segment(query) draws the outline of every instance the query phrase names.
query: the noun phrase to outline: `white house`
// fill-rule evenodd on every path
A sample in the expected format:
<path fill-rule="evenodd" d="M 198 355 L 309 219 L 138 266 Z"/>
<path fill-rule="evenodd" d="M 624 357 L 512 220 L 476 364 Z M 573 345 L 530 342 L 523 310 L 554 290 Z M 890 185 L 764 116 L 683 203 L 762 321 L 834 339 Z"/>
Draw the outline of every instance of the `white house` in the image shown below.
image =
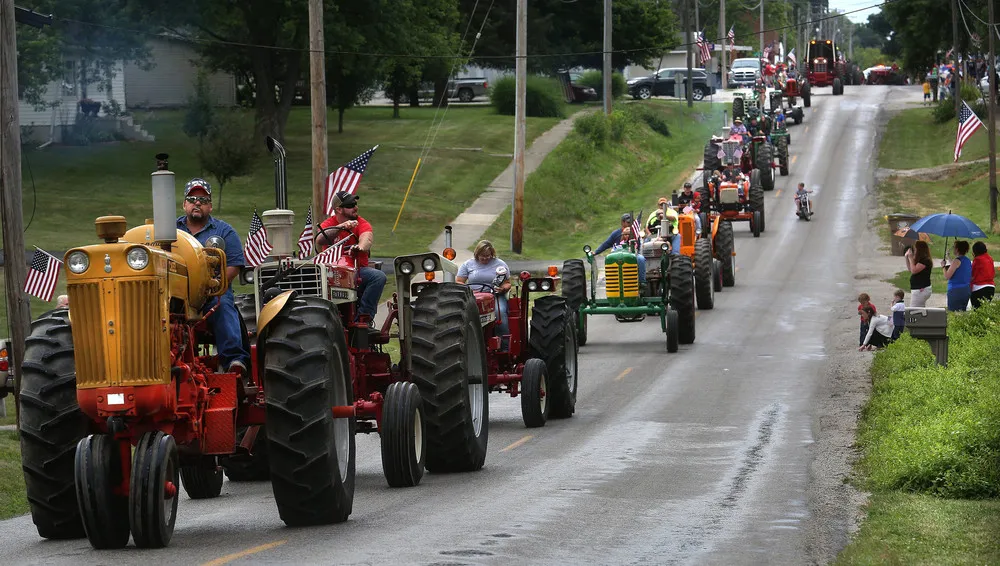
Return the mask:
<path fill-rule="evenodd" d="M 78 57 L 67 55 L 63 58 L 61 76 L 47 86 L 42 96 L 44 107 L 37 108 L 23 100 L 19 100 L 19 119 L 21 127 L 27 127 L 33 129 L 33 137 L 48 139 L 58 135 L 57 128 L 61 126 L 70 126 L 76 123 L 80 100 L 84 98 L 80 69 L 81 62 Z M 124 110 L 125 104 L 125 93 L 122 64 L 117 64 L 108 89 L 108 84 L 91 83 L 86 86 L 86 98 L 102 104 L 115 100 Z"/>
<path fill-rule="evenodd" d="M 145 70 L 132 63 L 127 63 L 124 68 L 124 89 L 128 108 L 152 108 L 179 107 L 185 105 L 194 92 L 194 85 L 198 72 L 198 54 L 190 43 L 166 36 L 160 36 L 149 41 L 151 69 Z M 236 104 L 236 82 L 234 76 L 228 73 L 212 72 L 208 77 L 210 87 L 217 106 L 232 106 Z"/>

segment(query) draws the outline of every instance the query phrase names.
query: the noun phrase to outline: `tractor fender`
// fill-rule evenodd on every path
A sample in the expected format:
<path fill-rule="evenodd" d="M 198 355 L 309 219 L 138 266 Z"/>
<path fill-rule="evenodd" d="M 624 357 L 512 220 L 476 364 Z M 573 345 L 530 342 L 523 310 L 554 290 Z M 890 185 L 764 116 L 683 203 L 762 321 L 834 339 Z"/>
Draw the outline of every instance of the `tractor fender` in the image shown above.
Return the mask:
<path fill-rule="evenodd" d="M 257 328 L 258 336 L 262 335 L 264 330 L 271 321 L 284 309 L 287 304 L 295 295 L 295 291 L 290 291 L 283 292 L 265 304 L 261 311 L 257 321 Z"/>
<path fill-rule="evenodd" d="M 713 243 L 713 248 L 714 246 L 715 238 L 720 225 L 721 220 L 721 216 L 716 215 L 711 222 L 712 223 L 711 232 L 711 240 Z"/>

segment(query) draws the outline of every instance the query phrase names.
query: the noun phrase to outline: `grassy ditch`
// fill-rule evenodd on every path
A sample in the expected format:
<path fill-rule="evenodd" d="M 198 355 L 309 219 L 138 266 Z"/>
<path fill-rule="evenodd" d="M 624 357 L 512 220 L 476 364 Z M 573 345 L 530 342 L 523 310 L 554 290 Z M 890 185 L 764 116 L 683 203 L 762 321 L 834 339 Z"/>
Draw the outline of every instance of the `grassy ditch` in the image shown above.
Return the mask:
<path fill-rule="evenodd" d="M 947 369 L 937 366 L 925 342 L 905 336 L 876 355 L 871 370 L 873 385 L 871 397 L 863 411 L 857 440 L 863 454 L 858 466 L 861 487 L 874 493 L 867 518 L 859 533 L 837 562 L 844 564 L 922 564 L 994 563 L 998 561 L 996 520 L 1000 510 L 1000 369 L 992 359 L 1000 344 L 1000 301 L 969 313 L 949 316 L 950 355 Z"/>
<path fill-rule="evenodd" d="M 691 174 L 700 161 L 705 142 L 720 126 L 724 104 L 700 104 L 690 109 L 674 103 L 659 100 L 619 105 L 609 120 L 598 114 L 578 119 L 573 132 L 552 152 L 526 181 L 525 191 L 523 252 L 517 259 L 544 259 L 580 257 L 582 244 L 598 245 L 617 226 L 622 212 L 652 211 L 658 197 L 668 195 Z M 485 237 L 496 242 L 509 242 L 511 218 L 509 207 L 487 231 Z"/>
<path fill-rule="evenodd" d="M 24 481 L 21 466 L 19 441 L 16 433 L 11 431 L 0 431 L 0 520 L 6 519 L 28 512 L 28 505 L 26 497 Z"/>
<path fill-rule="evenodd" d="M 886 126 L 880 146 L 878 161 L 879 167 L 891 169 L 910 169 L 930 167 L 953 163 L 954 159 L 954 143 L 957 126 L 957 121 L 953 119 L 947 122 L 940 124 L 934 122 L 931 108 L 916 108 L 901 111 L 893 116 Z M 988 141 L 986 132 L 981 128 L 966 142 L 959 162 L 976 160 L 988 157 Z M 985 121 L 987 116 L 979 116 Z"/>

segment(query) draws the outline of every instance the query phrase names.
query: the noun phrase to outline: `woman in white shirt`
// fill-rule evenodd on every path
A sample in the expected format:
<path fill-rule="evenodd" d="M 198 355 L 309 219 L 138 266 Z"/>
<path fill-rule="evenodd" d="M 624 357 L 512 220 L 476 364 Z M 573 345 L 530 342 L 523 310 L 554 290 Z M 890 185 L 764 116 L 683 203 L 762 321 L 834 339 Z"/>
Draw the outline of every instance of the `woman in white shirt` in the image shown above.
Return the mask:
<path fill-rule="evenodd" d="M 874 350 L 878 348 L 885 347 L 890 341 L 894 327 L 890 318 L 884 315 L 876 315 L 873 306 L 867 305 L 862 310 L 862 317 L 864 321 L 869 323 L 869 330 L 859 350 Z"/>

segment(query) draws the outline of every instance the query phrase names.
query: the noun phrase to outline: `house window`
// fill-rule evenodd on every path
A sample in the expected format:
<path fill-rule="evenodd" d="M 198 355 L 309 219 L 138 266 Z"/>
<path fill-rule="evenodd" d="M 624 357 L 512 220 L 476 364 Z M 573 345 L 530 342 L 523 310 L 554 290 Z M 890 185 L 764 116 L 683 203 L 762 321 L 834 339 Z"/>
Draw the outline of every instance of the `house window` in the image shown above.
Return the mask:
<path fill-rule="evenodd" d="M 64 61 L 63 65 L 62 86 L 62 96 L 75 96 L 77 93 L 76 61 Z"/>

